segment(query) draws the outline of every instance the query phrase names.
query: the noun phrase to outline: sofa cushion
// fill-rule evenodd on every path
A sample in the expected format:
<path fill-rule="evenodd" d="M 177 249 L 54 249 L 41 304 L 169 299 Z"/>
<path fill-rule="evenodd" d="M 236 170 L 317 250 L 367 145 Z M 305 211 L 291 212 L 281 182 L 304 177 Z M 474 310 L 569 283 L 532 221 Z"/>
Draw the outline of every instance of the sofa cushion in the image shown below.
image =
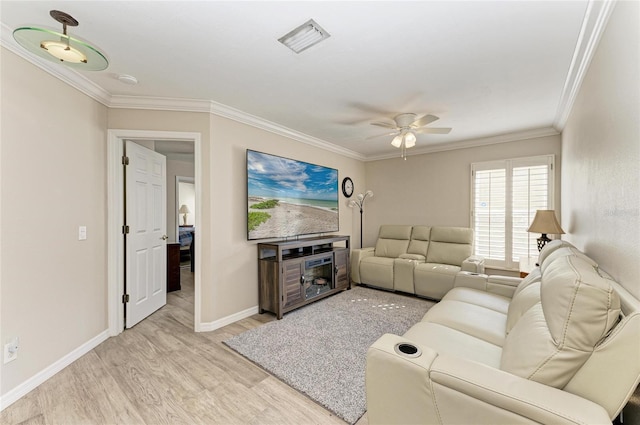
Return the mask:
<path fill-rule="evenodd" d="M 435 299 L 441 299 L 450 290 L 454 287 L 455 278 L 461 267 L 446 264 L 428 263 L 419 263 L 415 266 L 414 273 L 414 282 L 415 294 Z"/>
<path fill-rule="evenodd" d="M 473 245 L 473 229 L 462 227 L 432 227 L 430 239 L 431 241 Z"/>
<path fill-rule="evenodd" d="M 431 230 L 431 226 L 413 226 L 411 234 L 411 238 L 407 252 L 408 254 L 419 255 L 423 256 L 423 261 L 427 254 L 428 249 Z"/>
<path fill-rule="evenodd" d="M 498 346 L 502 346 L 505 338 L 506 314 L 478 305 L 456 300 L 446 300 L 444 299 L 427 311 L 423 320 L 451 328 Z"/>
<path fill-rule="evenodd" d="M 562 240 L 553 240 L 550 242 L 548 242 L 540 252 L 538 258 L 538 264 L 542 264 L 545 260 L 551 253 L 560 248 L 567 247 L 573 247 L 572 243 Z"/>
<path fill-rule="evenodd" d="M 506 333 L 508 334 L 513 328 L 520 318 L 531 308 L 540 302 L 540 279 L 538 279 L 530 285 L 528 285 L 512 298 L 512 302 L 510 303 L 507 315 Z"/>
<path fill-rule="evenodd" d="M 426 261 L 430 263 L 437 263 L 461 266 L 463 261 L 472 254 L 472 246 L 463 244 L 439 242 L 431 241 L 430 243 Z"/>
<path fill-rule="evenodd" d="M 412 226 L 402 225 L 382 225 L 380 228 L 378 238 L 375 249 L 375 256 L 380 257 L 396 258 L 407 252 L 408 247 L 411 234 Z"/>
<path fill-rule="evenodd" d="M 463 261 L 472 254 L 473 240 L 473 230 L 469 228 L 451 227 L 432 227 L 429 246 L 426 261 L 430 263 L 437 263 L 461 266 Z"/>
<path fill-rule="evenodd" d="M 541 272 L 544 274 L 547 267 L 551 264 L 557 259 L 563 257 L 571 255 L 574 256 L 579 257 L 589 264 L 593 267 L 597 267 L 597 263 L 576 248 L 567 246 L 555 250 L 546 257 L 543 261 L 539 263 Z"/>
<path fill-rule="evenodd" d="M 503 314 L 507 314 L 511 300 L 510 298 L 478 289 L 466 287 L 456 287 L 451 290 L 444 296 L 442 300 L 453 300 L 467 303 L 479 306 L 496 311 Z"/>
<path fill-rule="evenodd" d="M 394 275 L 394 258 L 371 256 L 362 259 L 360 263 L 360 274 L 361 282 L 375 286 L 388 289 L 393 289 Z"/>
<path fill-rule="evenodd" d="M 520 283 L 515 290 L 509 307 L 507 321 L 506 331 L 508 334 L 519 319 L 527 310 L 540 301 L 540 290 L 541 272 L 539 267 L 532 270 Z"/>
<path fill-rule="evenodd" d="M 587 360 L 600 340 L 605 337 L 617 321 L 620 314 L 620 300 L 609 281 L 599 275 L 591 263 L 579 255 L 567 255 L 553 260 L 543 272 L 540 289 L 540 301 L 526 311 L 513 327 L 506 337 L 501 360 L 501 369 L 519 376 L 558 388 L 563 388 Z"/>
<path fill-rule="evenodd" d="M 500 367 L 501 348 L 498 346 L 468 334 L 440 324 L 422 321 L 411 327 L 403 336 L 412 341 L 430 348 L 436 351 L 440 355 L 450 355 L 464 358 L 468 360 L 475 361 L 496 368 Z"/>

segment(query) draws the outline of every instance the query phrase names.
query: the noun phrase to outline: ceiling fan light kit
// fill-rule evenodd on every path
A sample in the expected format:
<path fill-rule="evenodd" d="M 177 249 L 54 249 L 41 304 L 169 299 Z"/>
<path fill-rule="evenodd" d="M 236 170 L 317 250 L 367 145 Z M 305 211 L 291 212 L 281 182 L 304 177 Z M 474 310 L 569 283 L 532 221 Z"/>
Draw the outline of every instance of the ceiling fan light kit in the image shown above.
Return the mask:
<path fill-rule="evenodd" d="M 394 132 L 376 136 L 375 137 L 390 135 L 394 136 L 391 142 L 392 147 L 401 149 L 401 157 L 406 160 L 406 150 L 415 146 L 417 139 L 416 133 L 427 134 L 448 134 L 452 128 L 426 128 L 425 126 L 439 119 L 439 117 L 433 115 L 427 114 L 419 118 L 413 113 L 404 113 L 395 116 L 393 124 L 385 122 L 373 122 L 370 124 L 395 130 Z"/>
<path fill-rule="evenodd" d="M 13 31 L 13 37 L 20 46 L 39 57 L 77 69 L 93 71 L 105 70 L 108 66 L 108 61 L 103 53 L 89 43 L 73 37 L 67 34 L 67 26 L 73 27 L 78 26 L 78 21 L 68 14 L 57 10 L 50 10 L 50 16 L 55 20 L 63 25 L 63 33 L 50 29 L 31 26 L 19 27 Z"/>

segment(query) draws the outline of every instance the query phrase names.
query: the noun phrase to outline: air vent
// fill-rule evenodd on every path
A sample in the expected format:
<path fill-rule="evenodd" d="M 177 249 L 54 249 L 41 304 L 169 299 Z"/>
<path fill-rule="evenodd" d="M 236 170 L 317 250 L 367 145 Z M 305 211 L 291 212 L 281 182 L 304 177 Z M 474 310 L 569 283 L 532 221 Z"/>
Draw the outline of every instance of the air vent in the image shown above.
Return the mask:
<path fill-rule="evenodd" d="M 277 40 L 288 47 L 296 53 L 299 53 L 320 42 L 330 37 L 331 35 L 322 28 L 311 18 L 309 21 L 291 31 Z"/>

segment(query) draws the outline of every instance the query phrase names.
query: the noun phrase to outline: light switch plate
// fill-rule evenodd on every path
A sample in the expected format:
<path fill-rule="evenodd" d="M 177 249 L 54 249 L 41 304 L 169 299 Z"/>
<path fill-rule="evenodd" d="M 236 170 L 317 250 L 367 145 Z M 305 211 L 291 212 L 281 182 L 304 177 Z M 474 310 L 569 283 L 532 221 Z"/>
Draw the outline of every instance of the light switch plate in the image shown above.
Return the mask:
<path fill-rule="evenodd" d="M 87 230 L 86 226 L 79 226 L 78 235 L 78 240 L 86 240 L 87 238 Z"/>

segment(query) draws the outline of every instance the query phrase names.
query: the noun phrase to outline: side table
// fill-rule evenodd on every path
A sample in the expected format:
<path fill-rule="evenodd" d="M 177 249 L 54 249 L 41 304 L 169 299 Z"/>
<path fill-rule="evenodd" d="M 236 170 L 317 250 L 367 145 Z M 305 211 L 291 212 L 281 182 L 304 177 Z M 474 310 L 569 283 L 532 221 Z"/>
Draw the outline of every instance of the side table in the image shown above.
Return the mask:
<path fill-rule="evenodd" d="M 524 278 L 536 267 L 537 257 L 524 257 L 526 258 L 521 258 L 519 261 L 519 268 L 520 278 Z"/>

